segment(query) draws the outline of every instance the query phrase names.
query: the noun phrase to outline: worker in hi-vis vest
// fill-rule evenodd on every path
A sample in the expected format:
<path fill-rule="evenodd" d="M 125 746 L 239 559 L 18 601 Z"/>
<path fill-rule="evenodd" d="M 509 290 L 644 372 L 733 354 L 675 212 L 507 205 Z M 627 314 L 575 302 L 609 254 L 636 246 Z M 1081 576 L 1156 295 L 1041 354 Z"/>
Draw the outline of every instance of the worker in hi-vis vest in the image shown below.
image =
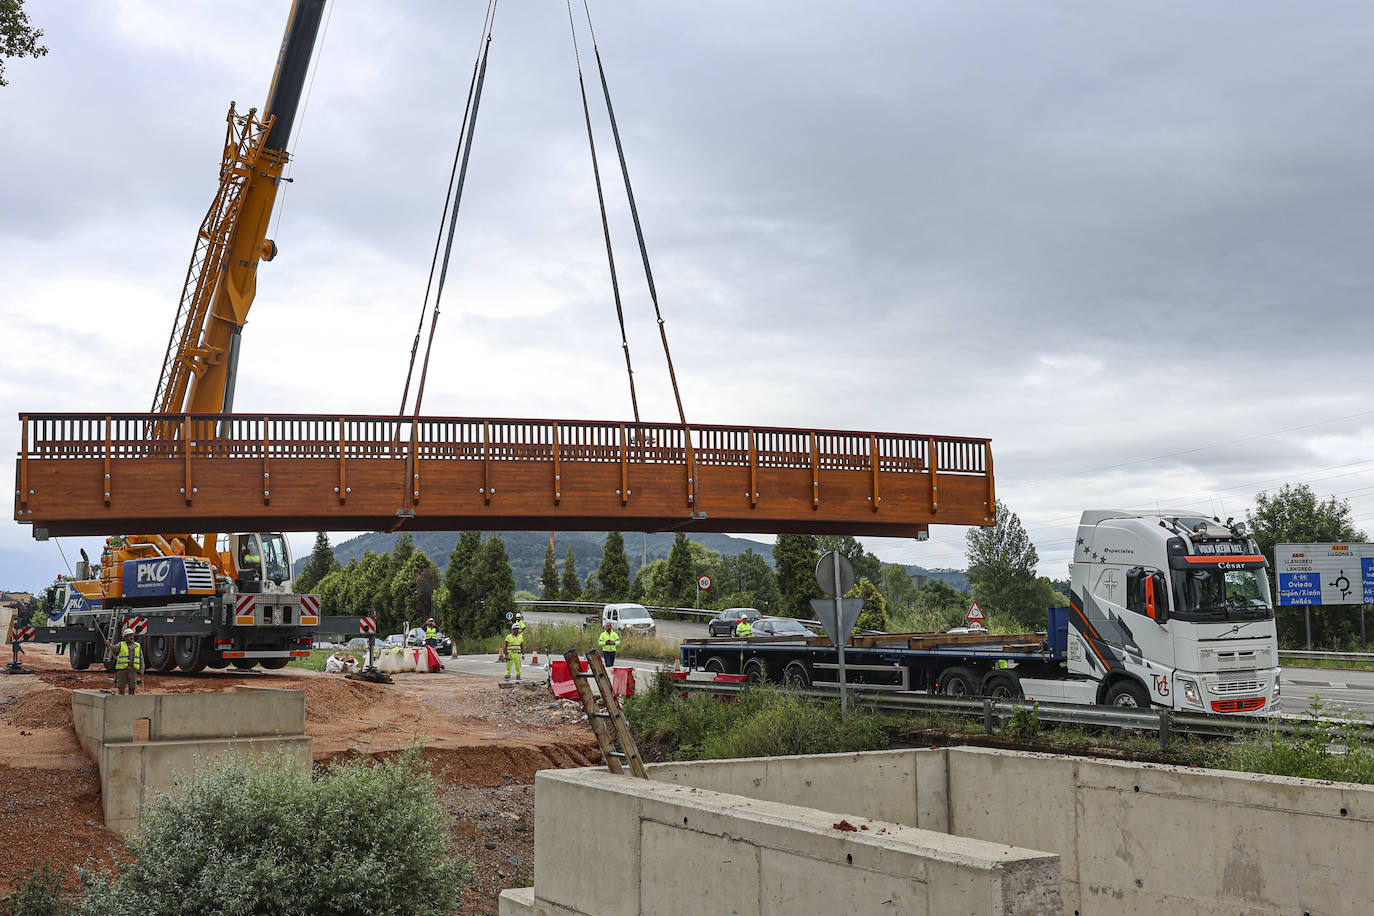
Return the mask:
<path fill-rule="evenodd" d="M 735 637 L 752 637 L 752 627 L 748 618 L 741 618 L 737 624 L 735 632 Z"/>
<path fill-rule="evenodd" d="M 424 629 L 426 646 L 437 647 L 437 639 L 438 631 L 434 618 L 428 618 Z"/>
<path fill-rule="evenodd" d="M 135 694 L 137 681 L 143 670 L 141 647 L 135 640 L 135 631 L 127 627 L 123 632 L 123 641 L 119 643 L 115 655 L 115 680 L 119 695 L 127 693 L 131 695 Z"/>
<path fill-rule="evenodd" d="M 602 655 L 604 665 L 608 668 L 613 667 L 620 642 L 620 634 L 615 631 L 610 620 L 605 620 L 604 625 L 604 630 L 598 637 L 598 647 Z"/>
<path fill-rule="evenodd" d="M 513 623 L 510 632 L 504 638 L 500 653 L 506 661 L 506 672 L 504 680 L 509 681 L 511 677 L 512 664 L 514 668 L 516 681 L 521 681 L 521 670 L 523 647 L 523 633 L 517 625 Z"/>

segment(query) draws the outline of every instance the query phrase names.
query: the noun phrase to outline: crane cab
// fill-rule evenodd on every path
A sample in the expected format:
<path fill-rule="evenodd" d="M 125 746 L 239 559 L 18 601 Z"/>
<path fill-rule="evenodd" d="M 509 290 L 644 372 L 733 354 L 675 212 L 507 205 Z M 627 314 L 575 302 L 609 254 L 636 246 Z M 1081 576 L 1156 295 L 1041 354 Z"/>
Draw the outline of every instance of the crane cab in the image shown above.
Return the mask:
<path fill-rule="evenodd" d="M 231 569 L 239 592 L 246 594 L 265 593 L 291 593 L 293 586 L 292 560 L 288 542 L 283 533 L 246 533 L 221 535 L 216 544 L 224 569 Z"/>

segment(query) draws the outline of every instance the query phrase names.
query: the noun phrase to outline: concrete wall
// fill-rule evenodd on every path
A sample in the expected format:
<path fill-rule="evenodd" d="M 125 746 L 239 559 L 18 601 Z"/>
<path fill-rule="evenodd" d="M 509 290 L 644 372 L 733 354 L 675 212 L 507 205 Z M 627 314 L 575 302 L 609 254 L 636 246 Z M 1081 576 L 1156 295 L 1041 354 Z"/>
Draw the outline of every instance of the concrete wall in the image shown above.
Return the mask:
<path fill-rule="evenodd" d="M 849 831 L 834 828 L 842 814 L 665 783 L 613 776 L 601 769 L 541 772 L 536 779 L 535 884 L 531 894 L 503 894 L 501 913 L 673 914 L 685 912 L 781 915 L 817 912 L 919 914 L 1056 914 L 1060 912 L 1058 856 L 862 818 L 850 822 L 869 829 Z"/>
<path fill-rule="evenodd" d="M 911 826 L 1053 852 L 1062 858 L 1065 911 L 1089 914 L 1154 913 L 1368 913 L 1374 892 L 1374 787 L 1205 770 L 971 748 L 943 749 L 651 765 L 652 778 L 679 784 L 893 820 Z"/>
<path fill-rule="evenodd" d="M 161 794 L 171 792 L 200 765 L 227 755 L 248 756 L 281 755 L 306 772 L 312 763 L 313 740 L 304 735 L 305 713 L 303 691 L 240 686 L 229 692 L 193 694 L 163 694 L 117 695 L 84 689 L 72 693 L 74 727 L 80 744 L 99 766 L 106 827 L 126 835 L 137 831 L 145 805 Z"/>

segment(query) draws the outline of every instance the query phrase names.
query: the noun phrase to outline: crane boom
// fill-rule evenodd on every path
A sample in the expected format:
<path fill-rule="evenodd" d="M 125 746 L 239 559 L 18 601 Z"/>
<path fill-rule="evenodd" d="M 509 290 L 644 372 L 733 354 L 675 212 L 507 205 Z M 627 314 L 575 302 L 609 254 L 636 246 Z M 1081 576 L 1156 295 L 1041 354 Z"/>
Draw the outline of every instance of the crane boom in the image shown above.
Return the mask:
<path fill-rule="evenodd" d="M 241 116 L 231 102 L 219 187 L 199 231 L 152 405 L 153 413 L 219 412 L 232 410 L 241 330 L 255 298 L 258 263 L 275 257 L 276 247 L 267 234 L 282 173 L 289 158 L 287 149 L 326 0 L 293 0 L 262 119 L 253 108 Z M 175 426 L 155 424 L 151 434 L 162 439 L 175 435 Z"/>

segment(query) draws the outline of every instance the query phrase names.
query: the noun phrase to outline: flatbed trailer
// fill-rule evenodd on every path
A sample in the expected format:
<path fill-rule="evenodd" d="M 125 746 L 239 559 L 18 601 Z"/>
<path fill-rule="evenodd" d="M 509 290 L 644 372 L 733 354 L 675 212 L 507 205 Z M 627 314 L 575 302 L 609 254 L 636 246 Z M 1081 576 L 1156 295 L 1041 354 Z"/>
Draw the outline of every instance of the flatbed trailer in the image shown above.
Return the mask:
<path fill-rule="evenodd" d="M 1064 665 L 1067 649 L 1068 607 L 1051 609 L 1048 632 L 1019 634 L 963 633 L 913 633 L 852 636 L 846 647 L 846 682 L 866 685 L 869 689 L 910 690 L 966 695 L 1021 696 L 1020 680 L 1024 678 L 1064 680 L 1069 678 Z M 835 683 L 838 679 L 837 651 L 828 636 L 720 638 L 683 640 L 679 659 L 683 668 L 746 676 L 749 681 L 805 685 Z"/>

